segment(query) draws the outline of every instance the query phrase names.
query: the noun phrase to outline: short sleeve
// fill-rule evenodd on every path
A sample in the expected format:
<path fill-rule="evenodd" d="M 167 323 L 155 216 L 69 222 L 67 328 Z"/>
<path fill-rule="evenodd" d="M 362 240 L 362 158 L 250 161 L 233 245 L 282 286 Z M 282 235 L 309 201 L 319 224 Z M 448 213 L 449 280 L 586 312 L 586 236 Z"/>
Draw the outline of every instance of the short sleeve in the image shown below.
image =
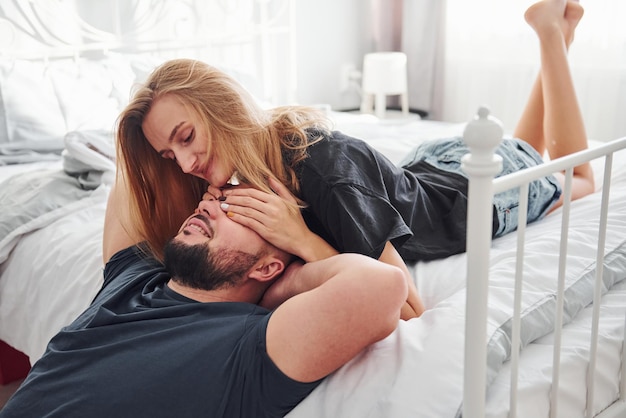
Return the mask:
<path fill-rule="evenodd" d="M 397 249 L 412 236 L 412 231 L 398 209 L 397 199 L 406 197 L 405 189 L 411 186 L 405 171 L 397 167 L 381 154 L 374 150 L 362 141 L 334 132 L 333 136 L 327 137 L 309 148 L 309 156 L 304 162 L 300 171 L 300 182 L 303 198 L 308 206 L 302 212 L 309 228 L 323 238 L 338 251 L 359 253 L 378 259 L 386 243 L 391 242 Z"/>
<path fill-rule="evenodd" d="M 246 386 L 242 388 L 242 392 L 247 400 L 242 407 L 241 416 L 260 416 L 259 411 L 263 411 L 263 416 L 283 416 L 291 410 L 318 386 L 322 380 L 308 383 L 299 382 L 290 378 L 282 372 L 268 355 L 266 345 L 266 330 L 271 315 L 250 315 L 249 320 L 254 322 L 246 336 L 240 341 L 239 348 L 247 352 L 240 352 L 241 366 L 241 373 L 246 375 L 244 380 Z M 248 337 L 255 341 L 247 341 Z"/>
<path fill-rule="evenodd" d="M 106 264 L 104 270 L 104 281 L 102 289 L 104 289 L 115 279 L 123 274 L 126 277 L 132 277 L 141 272 L 145 271 L 147 267 L 156 267 L 160 265 L 156 260 L 150 257 L 137 246 L 135 245 L 119 251 L 112 256 L 110 260 Z"/>
<path fill-rule="evenodd" d="M 375 258 L 379 258 L 387 242 L 391 242 L 397 248 L 413 235 L 399 213 L 385 197 L 357 185 L 349 184 L 336 184 L 328 192 L 320 196 L 319 200 L 311 204 L 314 211 L 319 214 L 328 231 L 338 251 L 363 254 Z"/>

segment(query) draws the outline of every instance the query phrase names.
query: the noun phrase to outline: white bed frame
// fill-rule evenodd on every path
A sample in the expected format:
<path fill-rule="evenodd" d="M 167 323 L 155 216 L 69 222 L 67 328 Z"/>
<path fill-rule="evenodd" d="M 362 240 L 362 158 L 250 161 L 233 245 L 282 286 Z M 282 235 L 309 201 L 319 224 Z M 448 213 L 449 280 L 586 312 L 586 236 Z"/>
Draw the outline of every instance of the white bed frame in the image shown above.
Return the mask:
<path fill-rule="evenodd" d="M 193 57 L 223 67 L 245 71 L 257 79 L 262 100 L 282 104 L 296 102 L 296 59 L 291 59 L 296 53 L 295 22 L 295 2 L 287 0 L 253 0 L 233 2 L 214 0 L 146 0 L 135 2 L 112 0 L 106 2 L 106 12 L 110 13 L 111 27 L 103 28 L 95 27 L 93 20 L 76 12 L 75 4 L 87 9 L 97 4 L 102 11 L 102 1 L 82 0 L 69 4 L 61 0 L 26 1 L 5 0 L 0 7 L 0 29 L 0 59 L 52 60 L 61 58 L 90 56 L 115 52 L 151 55 L 161 58 Z M 135 15 L 131 28 L 127 20 L 130 8 Z"/>
<path fill-rule="evenodd" d="M 464 133 L 464 139 L 471 151 L 463 160 L 463 168 L 469 176 L 467 241 L 467 275 L 463 413 L 463 418 L 480 418 L 485 416 L 487 339 L 475 337 L 482 335 L 487 336 L 487 310 L 490 250 L 492 239 L 492 203 L 494 194 L 516 187 L 520 187 L 520 203 L 517 248 L 515 295 L 512 333 L 510 418 L 516 417 L 517 393 L 517 376 L 520 347 L 520 320 L 525 230 L 529 183 L 538 178 L 560 171 L 565 171 L 564 203 L 563 207 L 555 331 L 555 342 L 553 355 L 550 417 L 557 417 L 559 404 L 555 395 L 559 388 L 560 368 L 560 338 L 563 321 L 563 301 L 573 167 L 598 158 L 605 158 L 605 163 L 600 224 L 598 228 L 597 266 L 594 293 L 594 303 L 589 365 L 587 372 L 587 405 L 593 405 L 594 391 L 595 356 L 598 343 L 598 328 L 604 254 L 613 152 L 626 148 L 626 137 L 519 172 L 494 179 L 501 169 L 501 158 L 493 152 L 502 139 L 503 131 L 500 123 L 490 115 L 487 108 L 481 106 L 475 120 L 468 123 Z M 600 418 L 614 418 L 626 416 L 626 344 L 622 343 L 620 395 L 616 402 L 596 416 Z M 588 406 L 585 417 L 591 417 L 592 411 Z"/>

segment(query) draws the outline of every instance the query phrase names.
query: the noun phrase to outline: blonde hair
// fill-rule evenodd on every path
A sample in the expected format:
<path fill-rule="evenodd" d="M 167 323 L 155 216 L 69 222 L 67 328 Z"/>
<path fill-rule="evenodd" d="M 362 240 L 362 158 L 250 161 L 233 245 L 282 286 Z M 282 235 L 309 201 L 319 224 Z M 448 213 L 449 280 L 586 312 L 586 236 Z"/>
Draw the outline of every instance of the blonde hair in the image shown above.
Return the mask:
<path fill-rule="evenodd" d="M 129 211 L 132 224 L 125 226 L 135 233 L 137 239 L 146 242 L 150 250 L 157 258 L 162 259 L 164 243 L 175 234 L 183 221 L 193 212 L 208 186 L 207 181 L 184 173 L 173 160 L 163 158 L 151 147 L 142 130 L 142 124 L 156 99 L 165 95 L 173 95 L 203 123 L 208 136 L 207 155 L 217 155 L 236 171 L 239 180 L 270 193 L 268 179 L 272 177 L 284 184 L 298 198 L 300 189 L 295 168 L 307 156 L 306 148 L 328 132 L 330 124 L 323 114 L 313 109 L 301 106 L 287 106 L 266 110 L 261 108 L 253 97 L 238 83 L 225 73 L 202 62 L 188 59 L 177 59 L 165 62 L 152 73 L 146 82 L 136 90 L 131 100 L 118 119 L 117 140 L 118 168 L 123 174 L 129 193 Z M 306 135 L 316 130 L 320 135 Z"/>

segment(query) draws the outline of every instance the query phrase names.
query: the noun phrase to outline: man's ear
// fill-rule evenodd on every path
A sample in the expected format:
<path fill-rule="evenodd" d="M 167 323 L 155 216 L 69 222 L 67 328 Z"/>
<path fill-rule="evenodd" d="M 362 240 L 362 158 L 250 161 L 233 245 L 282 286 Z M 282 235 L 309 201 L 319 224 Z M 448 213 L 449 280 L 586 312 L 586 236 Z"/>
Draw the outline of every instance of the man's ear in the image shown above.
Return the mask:
<path fill-rule="evenodd" d="M 270 281 L 277 278 L 281 274 L 282 274 L 285 268 L 285 263 L 281 260 L 275 257 L 267 257 L 260 260 L 257 264 L 251 271 L 248 276 L 262 282 Z"/>

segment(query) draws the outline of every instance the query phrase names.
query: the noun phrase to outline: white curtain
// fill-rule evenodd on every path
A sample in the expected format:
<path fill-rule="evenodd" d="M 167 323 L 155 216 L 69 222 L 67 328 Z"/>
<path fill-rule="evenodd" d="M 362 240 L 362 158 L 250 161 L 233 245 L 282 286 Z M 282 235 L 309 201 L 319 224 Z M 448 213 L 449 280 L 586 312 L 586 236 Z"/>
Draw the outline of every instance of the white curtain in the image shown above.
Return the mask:
<path fill-rule="evenodd" d="M 440 58 L 444 49 L 443 40 L 443 22 L 446 0 L 405 0 L 403 7 L 402 34 L 401 50 L 407 54 L 407 61 L 409 96 L 409 108 L 426 111 L 432 119 L 432 113 L 437 106 L 442 79 L 439 75 Z"/>
<path fill-rule="evenodd" d="M 440 48 L 441 26 L 445 0 L 370 0 L 369 4 L 370 28 L 366 31 L 366 36 L 370 42 L 366 47 L 367 51 L 401 51 L 407 54 L 408 89 L 409 106 L 411 110 L 430 113 L 433 105 L 437 83 L 436 71 L 437 67 L 436 60 Z M 389 97 L 388 105 L 399 105 L 397 97 Z"/>
<path fill-rule="evenodd" d="M 523 12 L 534 0 L 446 0 L 447 6 L 444 14 L 445 44 L 442 55 L 443 90 L 431 117 L 451 121 L 466 121 L 473 116 L 479 105 L 490 106 L 493 115 L 502 120 L 507 131 L 512 131 L 523 107 L 538 70 L 539 60 L 537 38 L 523 18 Z M 585 14 L 577 30 L 574 43 L 570 50 L 570 64 L 589 138 L 605 141 L 626 135 L 626 26 L 623 22 L 626 17 L 626 2 L 622 0 L 583 0 L 581 4 L 585 7 Z"/>

